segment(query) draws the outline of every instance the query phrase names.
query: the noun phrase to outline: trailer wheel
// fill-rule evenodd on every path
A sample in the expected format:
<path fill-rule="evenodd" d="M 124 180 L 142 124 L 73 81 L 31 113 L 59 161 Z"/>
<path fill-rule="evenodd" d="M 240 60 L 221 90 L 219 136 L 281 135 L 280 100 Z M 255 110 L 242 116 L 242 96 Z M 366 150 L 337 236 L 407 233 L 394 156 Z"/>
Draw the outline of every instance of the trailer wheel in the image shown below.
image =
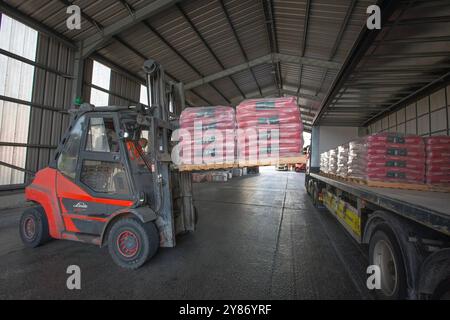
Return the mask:
<path fill-rule="evenodd" d="M 114 262 L 122 268 L 134 270 L 142 266 L 148 260 L 155 255 L 159 247 L 159 234 L 154 222 L 144 223 L 131 218 L 124 218 L 115 222 L 110 231 L 108 237 L 108 244 L 109 252 Z"/>
<path fill-rule="evenodd" d="M 310 181 L 309 179 L 305 186 L 306 190 L 308 195 L 311 196 L 310 183 L 311 179 Z"/>
<path fill-rule="evenodd" d="M 314 183 L 313 185 L 312 183 L 312 196 L 313 204 L 316 208 L 319 204 L 319 188 L 317 184 L 318 183 Z"/>
<path fill-rule="evenodd" d="M 441 283 L 435 291 L 432 297 L 433 300 L 450 300 L 450 279 L 448 279 Z"/>
<path fill-rule="evenodd" d="M 49 230 L 47 218 L 44 209 L 41 207 L 33 207 L 35 208 L 30 208 L 24 211 L 21 218 L 19 232 L 20 230 L 20 236 L 25 246 L 32 248 L 38 247 L 39 246 L 50 240 Z"/>
<path fill-rule="evenodd" d="M 381 275 L 381 288 L 375 290 L 376 297 L 383 300 L 393 300 L 405 298 L 406 288 L 406 278 L 404 265 L 400 249 L 394 235 L 389 230 L 379 230 L 374 233 L 370 240 L 369 247 L 369 253 L 370 265 L 376 265 L 380 267 Z"/>
<path fill-rule="evenodd" d="M 196 207 L 194 205 L 194 222 L 196 226 L 198 223 L 198 211 Z"/>

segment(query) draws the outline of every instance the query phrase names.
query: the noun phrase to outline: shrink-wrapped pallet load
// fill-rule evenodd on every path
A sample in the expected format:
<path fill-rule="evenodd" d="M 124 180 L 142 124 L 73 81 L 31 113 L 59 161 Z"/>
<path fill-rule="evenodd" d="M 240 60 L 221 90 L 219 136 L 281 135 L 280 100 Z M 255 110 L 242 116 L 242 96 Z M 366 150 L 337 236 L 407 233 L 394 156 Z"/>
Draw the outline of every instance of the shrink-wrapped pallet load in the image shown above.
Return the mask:
<path fill-rule="evenodd" d="M 332 149 L 330 150 L 329 151 L 329 168 L 328 170 L 330 174 L 336 175 L 338 166 L 338 150 L 336 149 Z"/>
<path fill-rule="evenodd" d="M 437 136 L 425 138 L 426 154 L 426 183 L 430 185 L 448 187 L 450 187 L 450 136 Z"/>
<path fill-rule="evenodd" d="M 206 168 L 212 164 L 225 167 L 234 165 L 235 159 L 235 131 L 236 127 L 235 112 L 233 108 L 225 106 L 209 106 L 207 107 L 195 107 L 187 108 L 181 113 L 180 120 L 180 146 L 181 150 L 180 154 L 181 166 L 193 166 L 201 170 L 203 165 Z"/>
<path fill-rule="evenodd" d="M 301 120 L 300 111 L 294 96 L 290 98 L 258 99 L 246 100 L 237 106 L 236 116 L 238 128 L 237 141 L 238 157 L 240 161 L 252 160 L 263 165 L 266 164 L 266 160 L 277 158 L 282 159 L 298 157 L 301 155 L 303 144 L 303 125 Z"/>
<path fill-rule="evenodd" d="M 406 135 L 395 133 L 382 133 L 369 136 L 350 143 L 349 154 L 349 169 L 348 173 L 349 177 L 369 181 L 395 182 L 404 183 L 423 184 L 425 175 L 425 148 L 423 138 L 413 135 Z"/>
<path fill-rule="evenodd" d="M 360 180 L 367 180 L 367 138 L 362 138 L 349 142 L 348 161 L 348 170 L 347 177 Z"/>
<path fill-rule="evenodd" d="M 424 184 L 425 172 L 425 148 L 423 138 L 415 135 L 406 135 L 395 133 L 382 133 L 369 136 L 367 139 L 367 179 L 375 181 L 400 182 L 420 184 Z"/>
<path fill-rule="evenodd" d="M 320 155 L 320 171 L 323 173 L 329 173 L 329 152 L 325 152 Z"/>
<path fill-rule="evenodd" d="M 349 148 L 349 144 L 345 144 L 338 147 L 337 162 L 337 169 L 336 174 L 341 177 L 346 178 L 348 174 L 348 168 Z"/>

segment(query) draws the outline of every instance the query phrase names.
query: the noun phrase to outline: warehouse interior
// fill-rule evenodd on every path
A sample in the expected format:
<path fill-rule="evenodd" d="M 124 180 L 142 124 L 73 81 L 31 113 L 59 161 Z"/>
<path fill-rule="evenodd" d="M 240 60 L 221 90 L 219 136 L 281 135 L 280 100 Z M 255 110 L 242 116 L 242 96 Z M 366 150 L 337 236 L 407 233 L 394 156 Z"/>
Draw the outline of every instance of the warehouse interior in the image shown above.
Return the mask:
<path fill-rule="evenodd" d="M 54 241 L 33 251 L 23 246 L 17 232 L 21 213 L 31 204 L 24 201 L 24 190 L 38 170 L 46 168 L 55 156 L 70 122 L 70 110 L 78 99 L 96 106 L 125 106 L 148 105 L 144 62 L 152 58 L 163 66 L 167 81 L 178 86 L 184 94 L 182 109 L 209 106 L 235 106 L 248 99 L 295 97 L 306 134 L 312 134 L 311 142 L 320 141 L 320 147 L 312 149 L 310 167 L 319 167 L 321 153 L 353 138 L 381 132 L 393 132 L 423 136 L 450 135 L 450 3 L 446 0 L 296 0 L 104 0 L 96 1 L 70 0 L 5 0 L 0 3 L 0 200 L 0 258 L 1 299 L 91 299 L 375 299 L 366 286 L 367 253 L 346 234 L 325 208 L 316 208 L 305 191 L 305 173 L 275 171 L 273 167 L 261 167 L 259 174 L 234 178 L 225 183 L 193 183 L 193 200 L 199 214 L 195 232 L 177 236 L 176 248 L 161 248 L 156 256 L 141 269 L 131 272 L 117 268 L 108 256 L 107 249 L 65 241 Z M 71 291 L 66 288 L 66 267 L 78 264 L 83 271 L 83 289 Z M 369 29 L 366 24 L 370 5 L 381 7 L 381 29 Z M 67 8 L 74 5 L 81 9 L 81 29 L 69 29 Z"/>

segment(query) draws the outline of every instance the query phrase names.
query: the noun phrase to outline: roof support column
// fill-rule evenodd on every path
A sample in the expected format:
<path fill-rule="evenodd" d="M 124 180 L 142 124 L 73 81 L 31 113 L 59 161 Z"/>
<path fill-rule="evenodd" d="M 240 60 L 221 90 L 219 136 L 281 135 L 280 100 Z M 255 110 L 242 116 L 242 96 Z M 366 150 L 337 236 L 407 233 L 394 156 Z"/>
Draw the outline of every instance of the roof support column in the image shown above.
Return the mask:
<path fill-rule="evenodd" d="M 72 103 L 75 103 L 76 99 L 79 98 L 83 98 L 83 82 L 84 74 L 85 58 L 82 57 L 82 53 L 79 49 L 75 52 L 74 67 L 73 73 L 72 92 Z"/>

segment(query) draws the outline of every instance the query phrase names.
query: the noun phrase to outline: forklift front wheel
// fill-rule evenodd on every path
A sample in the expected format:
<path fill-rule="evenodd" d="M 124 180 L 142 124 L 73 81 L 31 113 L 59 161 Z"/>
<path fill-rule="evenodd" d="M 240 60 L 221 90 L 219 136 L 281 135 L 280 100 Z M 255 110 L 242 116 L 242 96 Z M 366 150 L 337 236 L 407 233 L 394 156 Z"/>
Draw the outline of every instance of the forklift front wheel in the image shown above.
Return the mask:
<path fill-rule="evenodd" d="M 114 223 L 108 235 L 108 246 L 110 255 L 116 264 L 123 268 L 133 270 L 141 267 L 144 263 L 155 255 L 159 247 L 159 234 L 154 222 L 143 223 L 133 218 L 123 218 Z"/>
<path fill-rule="evenodd" d="M 46 242 L 50 239 L 48 223 L 43 207 L 34 207 L 28 209 L 23 212 L 20 222 L 20 235 L 23 242 L 25 246 L 32 248 L 38 247 Z"/>

